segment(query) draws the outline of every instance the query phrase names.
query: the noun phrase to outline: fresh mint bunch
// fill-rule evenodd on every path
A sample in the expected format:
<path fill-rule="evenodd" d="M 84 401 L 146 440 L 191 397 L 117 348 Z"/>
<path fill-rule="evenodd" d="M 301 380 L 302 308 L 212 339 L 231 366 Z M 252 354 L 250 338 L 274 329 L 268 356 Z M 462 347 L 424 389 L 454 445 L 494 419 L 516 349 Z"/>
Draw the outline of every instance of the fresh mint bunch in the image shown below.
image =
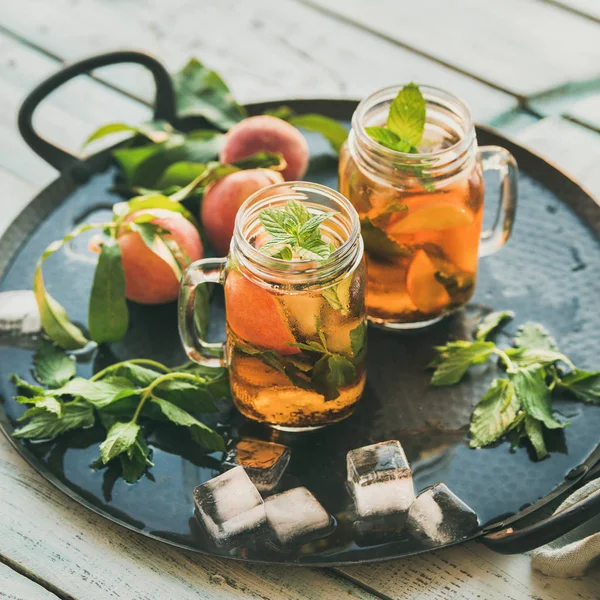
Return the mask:
<path fill-rule="evenodd" d="M 259 218 L 264 230 L 272 236 L 260 249 L 264 254 L 285 260 L 292 260 L 296 258 L 307 260 L 322 260 L 328 258 L 335 249 L 333 245 L 323 240 L 320 227 L 324 221 L 334 216 L 334 212 L 311 214 L 304 205 L 294 200 L 289 200 L 283 209 L 275 209 L 267 208 L 260 211 Z"/>
<path fill-rule="evenodd" d="M 392 103 L 388 115 L 385 127 L 367 127 L 366 131 L 368 135 L 380 144 L 388 148 L 399 152 L 408 153 L 418 152 L 417 147 L 421 140 L 424 132 L 426 117 L 426 104 L 418 85 L 411 83 L 402 88 Z"/>
<path fill-rule="evenodd" d="M 577 369 L 566 355 L 560 352 L 554 340 L 540 324 L 529 322 L 520 327 L 511 347 L 502 349 L 488 339 L 504 321 L 515 316 L 509 310 L 489 314 L 478 326 L 473 341 L 455 341 L 436 348 L 438 354 L 429 366 L 434 369 L 431 384 L 438 386 L 452 385 L 459 382 L 471 366 L 484 363 L 495 355 L 506 372 L 506 377 L 493 379 L 488 391 L 481 399 L 473 411 L 470 429 L 471 447 L 478 448 L 492 444 L 504 436 L 509 437 L 514 445 L 522 439 L 529 439 L 538 459 L 544 458 L 547 453 L 544 437 L 544 429 L 559 429 L 568 425 L 552 408 L 552 394 L 555 389 L 566 391 L 579 401 L 600 404 L 600 371 L 590 372 Z"/>
<path fill-rule="evenodd" d="M 187 429 L 192 440 L 210 451 L 225 451 L 224 439 L 193 415 L 217 411 L 216 400 L 228 397 L 229 392 L 226 371 L 222 369 L 210 369 L 191 363 L 172 369 L 152 360 L 136 359 L 122 362 L 109 366 L 88 379 L 75 376 L 75 364 L 70 357 L 47 341 L 37 353 L 34 360 L 36 376 L 46 387 L 30 384 L 16 375 L 12 377 L 19 394 L 14 400 L 29 407 L 19 420 L 27 422 L 12 433 L 17 438 L 37 440 L 52 439 L 70 430 L 91 427 L 98 423 L 106 429 L 106 438 L 100 445 L 100 457 L 94 466 L 104 466 L 116 459 L 120 462 L 124 479 L 131 484 L 137 481 L 152 464 L 151 453 L 144 436 L 144 423 L 153 420 L 168 421 Z"/>

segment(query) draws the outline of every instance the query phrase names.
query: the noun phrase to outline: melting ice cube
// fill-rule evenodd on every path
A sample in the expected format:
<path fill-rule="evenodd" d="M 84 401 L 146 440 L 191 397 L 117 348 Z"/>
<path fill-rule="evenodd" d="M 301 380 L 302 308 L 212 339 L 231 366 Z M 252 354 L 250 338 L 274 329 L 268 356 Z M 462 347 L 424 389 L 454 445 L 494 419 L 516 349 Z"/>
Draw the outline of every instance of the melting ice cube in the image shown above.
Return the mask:
<path fill-rule="evenodd" d="M 444 483 L 439 483 L 420 494 L 415 500 L 409 510 L 407 523 L 409 531 L 417 538 L 431 545 L 443 545 L 458 541 L 473 532 L 478 526 L 478 519 L 476 513 L 447 487 Z"/>
<path fill-rule="evenodd" d="M 0 292 L 0 341 L 5 341 L 11 343 L 22 341 L 26 338 L 34 336 L 41 332 L 41 323 L 38 309 L 33 292 L 26 290 Z"/>
<path fill-rule="evenodd" d="M 292 543 L 305 542 L 327 535 L 331 530 L 332 521 L 330 516 L 314 496 L 304 487 L 298 487 L 270 497 L 265 500 L 265 508 L 268 522 L 280 544 L 285 545 Z"/>
<path fill-rule="evenodd" d="M 237 466 L 242 466 L 255 486 L 262 492 L 270 492 L 276 488 L 290 460 L 291 452 L 286 446 L 271 442 L 250 438 L 242 438 L 226 456 L 222 466 L 226 469 L 231 469 Z"/>
<path fill-rule="evenodd" d="M 256 531 L 266 522 L 264 503 L 258 491 L 246 473 L 243 467 L 238 466 L 218 476 L 194 489 L 194 500 L 198 515 L 210 535 L 217 544 L 221 545 L 229 543 L 232 538 Z"/>
<path fill-rule="evenodd" d="M 393 515 L 407 511 L 415 497 L 412 479 L 412 473 L 401 444 L 394 440 L 363 447 L 347 452 L 347 473 L 349 490 L 354 499 L 357 514 L 359 518 Z"/>

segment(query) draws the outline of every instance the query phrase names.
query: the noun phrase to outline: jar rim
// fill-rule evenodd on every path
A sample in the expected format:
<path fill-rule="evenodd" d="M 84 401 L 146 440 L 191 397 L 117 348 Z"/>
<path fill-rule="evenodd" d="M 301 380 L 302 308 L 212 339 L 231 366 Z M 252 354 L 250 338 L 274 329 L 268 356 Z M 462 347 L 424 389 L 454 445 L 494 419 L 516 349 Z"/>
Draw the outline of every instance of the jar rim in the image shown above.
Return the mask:
<path fill-rule="evenodd" d="M 360 235 L 360 223 L 358 214 L 348 199 L 339 192 L 321 184 L 302 181 L 286 181 L 268 186 L 257 191 L 247 198 L 238 210 L 235 221 L 234 233 L 230 250 L 238 249 L 244 259 L 263 273 L 280 275 L 302 276 L 309 281 L 318 278 L 329 279 L 346 266 L 353 261 L 357 243 L 362 250 L 362 239 Z M 244 226 L 248 219 L 274 202 L 281 202 L 287 198 L 302 201 L 307 199 L 307 194 L 312 192 L 329 199 L 342 209 L 349 226 L 346 238 L 327 258 L 319 261 L 308 259 L 303 259 L 291 261 L 268 256 L 252 245 L 244 233 Z"/>
<path fill-rule="evenodd" d="M 464 121 L 463 129 L 465 133 L 460 139 L 450 146 L 432 152 L 418 153 L 412 153 L 402 152 L 388 148 L 377 142 L 367 134 L 363 122 L 370 109 L 379 102 L 394 98 L 406 84 L 396 84 L 378 90 L 366 97 L 360 102 L 352 116 L 352 131 L 370 150 L 382 153 L 393 159 L 399 159 L 408 164 L 417 163 L 429 159 L 442 157 L 445 153 L 455 153 L 462 150 L 471 143 L 474 136 L 474 128 L 471 110 L 465 101 L 456 95 L 437 87 L 424 84 L 417 84 L 426 100 L 438 100 L 447 104 L 451 104 L 459 110 L 458 114 Z"/>

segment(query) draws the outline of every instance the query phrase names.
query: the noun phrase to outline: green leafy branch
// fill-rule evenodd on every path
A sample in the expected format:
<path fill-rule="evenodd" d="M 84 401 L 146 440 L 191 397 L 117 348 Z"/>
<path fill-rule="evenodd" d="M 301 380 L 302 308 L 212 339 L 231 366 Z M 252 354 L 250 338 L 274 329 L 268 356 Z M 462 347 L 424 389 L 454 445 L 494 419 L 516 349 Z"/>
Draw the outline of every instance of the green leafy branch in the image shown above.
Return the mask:
<path fill-rule="evenodd" d="M 217 412 L 216 400 L 229 397 L 227 374 L 224 369 L 212 369 L 189 364 L 173 369 L 150 359 L 136 359 L 113 364 L 88 379 L 75 376 L 75 362 L 65 353 L 47 341 L 37 353 L 34 360 L 36 378 L 47 388 L 28 383 L 16 375 L 11 376 L 19 393 L 15 400 L 30 407 L 18 421 L 28 421 L 12 433 L 16 438 L 36 440 L 50 439 L 74 429 L 91 427 L 99 422 L 106 430 L 106 438 L 100 445 L 100 458 L 96 466 L 103 466 L 118 458 L 126 481 L 132 483 L 138 480 L 152 463 L 143 431 L 143 422 L 153 420 L 168 421 L 188 430 L 193 441 L 210 451 L 225 451 L 223 438 L 192 414 Z"/>
<path fill-rule="evenodd" d="M 529 322 L 520 327 L 511 347 L 502 349 L 488 339 L 503 322 L 513 317 L 513 313 L 506 311 L 490 313 L 479 325 L 473 341 L 458 340 L 436 348 L 437 356 L 429 366 L 434 369 L 431 384 L 438 386 L 452 385 L 459 382 L 471 366 L 483 364 L 495 355 L 506 373 L 506 378 L 497 378 L 493 380 L 488 391 L 481 399 L 473 411 L 470 428 L 471 446 L 477 448 L 489 445 L 508 435 L 514 445 L 524 438 L 530 441 L 538 459 L 544 458 L 547 454 L 544 438 L 544 429 L 561 429 L 570 424 L 558 416 L 552 408 L 552 393 L 556 388 L 569 393 L 579 401 L 600 404 L 600 371 L 589 372 L 576 368 L 568 357 L 559 351 L 556 343 L 541 325 Z"/>

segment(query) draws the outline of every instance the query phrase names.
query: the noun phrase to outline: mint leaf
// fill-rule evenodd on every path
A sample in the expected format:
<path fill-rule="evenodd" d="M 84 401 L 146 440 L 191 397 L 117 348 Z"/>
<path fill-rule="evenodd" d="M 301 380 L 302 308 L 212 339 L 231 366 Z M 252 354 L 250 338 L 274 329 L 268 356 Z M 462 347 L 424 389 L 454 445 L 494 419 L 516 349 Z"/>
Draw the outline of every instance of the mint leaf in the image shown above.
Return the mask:
<path fill-rule="evenodd" d="M 386 124 L 389 129 L 400 138 L 404 140 L 414 147 L 418 146 L 423 135 L 426 117 L 426 103 L 417 85 L 413 83 L 411 83 L 403 87 L 394 100 L 391 105 Z"/>
<path fill-rule="evenodd" d="M 116 422 L 109 430 L 105 439 L 100 446 L 101 458 L 104 464 L 128 450 L 135 442 L 141 427 L 136 423 L 132 421 L 127 422 Z"/>
<path fill-rule="evenodd" d="M 120 378 L 126 379 L 130 381 L 138 387 L 146 387 L 157 379 L 162 374 L 150 368 L 131 362 L 126 362 L 124 363 L 119 363 L 107 367 L 103 380 L 109 377 Z"/>
<path fill-rule="evenodd" d="M 45 392 L 44 388 L 37 386 L 26 381 L 16 374 L 12 374 L 10 377 L 11 382 L 16 386 L 18 391 L 25 397 L 30 398 L 37 396 L 43 396 Z"/>
<path fill-rule="evenodd" d="M 37 351 L 33 359 L 36 379 L 48 387 L 59 387 L 63 385 L 75 375 L 76 367 L 74 360 L 70 357 L 62 350 L 55 345 L 45 339 L 40 347 Z"/>
<path fill-rule="evenodd" d="M 446 346 L 435 347 L 439 354 L 429 366 L 435 368 L 435 370 L 430 383 L 437 386 L 450 385 L 458 383 L 462 378 L 470 366 L 486 362 L 494 351 L 495 345 L 491 342 L 478 340 L 473 342 L 463 341 L 449 342 Z"/>
<path fill-rule="evenodd" d="M 537 459 L 540 460 L 547 455 L 547 451 L 543 435 L 543 423 L 529 415 L 527 415 L 524 420 L 524 426 L 525 432 L 535 451 Z"/>
<path fill-rule="evenodd" d="M 131 484 L 135 483 L 141 478 L 148 468 L 154 466 L 150 459 L 151 452 L 147 445 L 142 433 L 140 431 L 133 445 L 128 448 L 127 452 L 121 453 L 120 458 L 123 478 L 126 482 Z"/>
<path fill-rule="evenodd" d="M 492 333 L 505 321 L 514 318 L 514 311 L 497 311 L 489 314 L 480 322 L 476 329 L 475 336 L 477 340 L 486 340 L 488 336 Z"/>
<path fill-rule="evenodd" d="M 488 391 L 480 400 L 473 412 L 470 428 L 471 439 L 470 443 L 471 447 L 480 448 L 496 441 L 504 434 L 515 420 L 520 408 L 520 404 L 510 380 L 497 378 L 493 380 Z"/>
<path fill-rule="evenodd" d="M 56 398 L 50 397 L 37 397 L 35 398 L 26 399 L 28 404 L 33 404 L 33 406 L 24 413 L 18 420 L 21 421 L 25 420 L 32 416 L 46 411 L 54 414 L 59 417 L 62 417 L 63 406 Z"/>
<path fill-rule="evenodd" d="M 587 403 L 600 404 L 600 371 L 595 371 L 591 372 L 578 369 L 575 369 L 561 378 L 559 382 L 559 386 L 566 389 L 578 399 Z"/>
<path fill-rule="evenodd" d="M 524 348 L 530 350 L 540 350 L 559 351 L 555 341 L 544 327 L 538 323 L 528 322 L 520 327 L 514 340 L 514 345 L 519 348 Z"/>
<path fill-rule="evenodd" d="M 382 259 L 388 259 L 392 257 L 397 257 L 410 256 L 411 252 L 409 248 L 398 243 L 388 236 L 386 232 L 373 223 L 370 218 L 366 217 L 360 219 L 361 225 L 361 232 L 365 249 L 369 254 Z"/>
<path fill-rule="evenodd" d="M 129 315 L 125 297 L 125 278 L 120 248 L 116 240 L 111 238 L 103 244 L 95 272 L 89 303 L 88 325 L 91 338 L 97 343 L 113 343 L 121 340 L 126 334 L 129 324 Z"/>
<path fill-rule="evenodd" d="M 345 142 L 348 136 L 348 132 L 344 126 L 338 121 L 325 116 L 313 113 L 292 116 L 287 119 L 289 123 L 299 128 L 321 134 L 329 143 L 334 152 L 339 155 L 342 146 Z"/>
<path fill-rule="evenodd" d="M 181 70 L 175 73 L 172 77 L 175 88 L 177 113 L 180 118 L 191 117 L 202 117 L 225 132 L 247 116 L 246 110 L 236 102 L 231 92 L 226 84 L 216 72 L 204 66 L 198 59 L 192 58 Z"/>
<path fill-rule="evenodd" d="M 186 411 L 180 408 L 174 404 L 158 397 L 151 397 L 152 404 L 157 406 L 165 417 L 170 421 L 180 426 L 187 427 L 190 431 L 193 440 L 211 451 L 225 451 L 225 444 L 223 438 L 203 423 L 196 419 Z"/>
<path fill-rule="evenodd" d="M 394 133 L 391 129 L 384 127 L 366 127 L 365 130 L 368 135 L 378 143 L 390 149 L 400 152 L 407 153 L 411 151 L 411 144 Z"/>
<path fill-rule="evenodd" d="M 329 287 L 322 290 L 321 294 L 323 297 L 333 309 L 341 312 L 345 308 L 342 303 L 338 295 L 337 288 L 338 286 L 334 285 Z M 347 308 L 346 313 L 347 315 Z"/>
<path fill-rule="evenodd" d="M 539 366 L 545 366 L 553 364 L 557 362 L 563 362 L 573 368 L 573 365 L 567 356 L 557 351 L 540 348 L 508 348 L 506 353 L 514 364 L 520 367 L 525 368 Z"/>
<path fill-rule="evenodd" d="M 308 221 L 300 225 L 298 232 L 298 237 L 302 240 L 309 240 L 317 232 L 320 225 L 325 221 L 332 217 L 334 215 L 331 213 L 319 213 L 310 217 Z M 320 242 L 320 235 L 319 240 Z"/>
<path fill-rule="evenodd" d="M 323 240 L 319 226 L 326 220 L 334 216 L 334 212 L 311 214 L 296 201 L 288 201 L 283 209 L 274 209 L 268 208 L 260 211 L 259 218 L 263 227 L 272 237 L 261 247 L 260 251 L 270 256 L 274 256 L 286 260 L 292 260 L 294 256 L 306 260 L 319 260 L 327 258 L 335 248 Z"/>
<path fill-rule="evenodd" d="M 352 352 L 354 357 L 358 357 L 366 348 L 367 340 L 367 331 L 368 329 L 366 320 L 363 320 L 358 326 L 350 331 L 350 336 L 351 346 Z"/>
<path fill-rule="evenodd" d="M 299 224 L 303 225 L 311 219 L 311 215 L 307 208 L 301 203 L 295 200 L 289 200 L 286 205 L 287 209 L 294 217 Z"/>
<path fill-rule="evenodd" d="M 551 401 L 551 391 L 546 384 L 545 377 L 545 370 L 541 367 L 533 367 L 529 368 L 520 368 L 514 371 L 508 373 L 509 379 L 513 384 L 515 393 L 522 407 L 528 415 L 540 421 L 547 427 L 551 429 L 562 428 L 567 424 L 559 421 L 553 416 Z"/>
<path fill-rule="evenodd" d="M 334 400 L 339 397 L 341 388 L 353 382 L 356 375 L 356 370 L 352 362 L 343 356 L 336 354 L 326 354 L 316 362 L 313 368 L 311 380 L 317 392 L 323 395 L 326 401 Z"/>
<path fill-rule="evenodd" d="M 68 396 L 82 397 L 96 407 L 101 408 L 112 402 L 116 395 L 125 390 L 131 390 L 133 384 L 128 380 L 121 377 L 108 377 L 100 381 L 93 381 L 78 377 L 73 379 L 60 388 L 54 390 L 50 390 L 46 393 L 56 396 Z"/>
<path fill-rule="evenodd" d="M 209 385 L 199 382 L 195 384 L 189 381 L 175 379 L 171 379 L 164 382 L 155 389 L 154 393 L 184 410 L 194 413 L 212 413 L 218 411 L 213 394 L 210 390 Z"/>
<path fill-rule="evenodd" d="M 93 426 L 94 422 L 94 412 L 92 406 L 82 401 L 63 405 L 62 415 L 60 416 L 53 412 L 45 411 L 33 415 L 27 424 L 13 432 L 13 435 L 18 438 L 39 440 L 44 439 L 51 439 L 61 434 L 73 429 L 82 427 L 84 428 Z"/>

